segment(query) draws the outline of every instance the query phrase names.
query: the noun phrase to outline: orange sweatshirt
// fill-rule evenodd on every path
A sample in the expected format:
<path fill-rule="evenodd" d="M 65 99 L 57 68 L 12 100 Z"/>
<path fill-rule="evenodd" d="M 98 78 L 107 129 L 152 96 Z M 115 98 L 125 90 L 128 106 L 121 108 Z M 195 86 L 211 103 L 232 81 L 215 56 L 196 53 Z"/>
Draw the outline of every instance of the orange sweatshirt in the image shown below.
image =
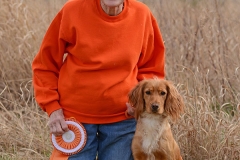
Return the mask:
<path fill-rule="evenodd" d="M 50 115 L 55 110 L 62 108 L 64 113 L 65 118 L 74 117 L 79 121 L 83 123 L 88 123 L 99 124 L 115 122 L 126 119 L 124 112 L 125 112 L 128 92 L 140 81 L 145 78 L 152 78 L 154 75 L 160 78 L 164 78 L 164 44 L 156 21 L 147 7 L 140 2 L 133 0 L 125 0 L 123 12 L 116 16 L 108 16 L 102 9 L 100 5 L 100 0 L 72 0 L 67 2 L 52 22 L 44 38 L 39 52 L 34 59 L 32 66 L 33 72 L 33 82 L 36 100 L 42 109 Z M 66 59 L 63 59 L 65 53 L 67 53 Z"/>

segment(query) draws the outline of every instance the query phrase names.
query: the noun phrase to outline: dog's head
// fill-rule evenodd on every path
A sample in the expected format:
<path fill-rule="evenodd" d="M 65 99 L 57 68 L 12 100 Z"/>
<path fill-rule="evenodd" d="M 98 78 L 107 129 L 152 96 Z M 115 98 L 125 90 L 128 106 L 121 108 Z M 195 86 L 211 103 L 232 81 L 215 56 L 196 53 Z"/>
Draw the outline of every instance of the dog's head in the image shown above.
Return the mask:
<path fill-rule="evenodd" d="M 184 110 L 184 104 L 181 96 L 176 89 L 170 82 L 166 80 L 156 79 L 147 79 L 149 80 L 144 80 L 140 82 L 139 83 L 136 87 L 131 90 L 129 94 L 129 102 L 136 108 L 135 111 L 135 118 L 138 119 L 141 114 L 141 113 L 146 112 L 152 114 L 159 114 L 165 116 L 166 116 L 170 115 L 174 121 L 175 120 L 176 120 Z"/>

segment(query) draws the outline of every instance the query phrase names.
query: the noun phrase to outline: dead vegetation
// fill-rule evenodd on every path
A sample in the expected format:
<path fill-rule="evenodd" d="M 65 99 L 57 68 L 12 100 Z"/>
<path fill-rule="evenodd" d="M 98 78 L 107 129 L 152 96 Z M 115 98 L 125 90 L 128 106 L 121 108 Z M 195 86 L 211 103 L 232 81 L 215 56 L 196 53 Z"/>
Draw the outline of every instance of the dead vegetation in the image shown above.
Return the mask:
<path fill-rule="evenodd" d="M 240 106 L 240 45 L 240 18 L 240 2 L 235 0 L 170 0 L 166 1 L 158 0 L 145 0 L 144 2 L 150 7 L 157 19 L 162 32 L 166 47 L 166 64 L 167 78 L 175 83 L 184 97 L 186 105 L 186 110 L 177 124 L 173 124 L 173 129 L 177 140 L 180 146 L 184 160 L 235 160 L 240 159 L 240 128 L 239 124 L 240 120 L 239 116 Z M 49 139 L 50 136 L 46 125 L 48 116 L 39 109 L 34 99 L 31 81 L 31 62 L 38 50 L 42 39 L 47 28 L 52 18 L 64 3 L 64 0 L 53 1 L 41 0 L 32 1 L 30 0 L 0 0 L 0 41 L 0 130 L 0 159 L 47 159 L 51 151 L 52 147 Z"/>

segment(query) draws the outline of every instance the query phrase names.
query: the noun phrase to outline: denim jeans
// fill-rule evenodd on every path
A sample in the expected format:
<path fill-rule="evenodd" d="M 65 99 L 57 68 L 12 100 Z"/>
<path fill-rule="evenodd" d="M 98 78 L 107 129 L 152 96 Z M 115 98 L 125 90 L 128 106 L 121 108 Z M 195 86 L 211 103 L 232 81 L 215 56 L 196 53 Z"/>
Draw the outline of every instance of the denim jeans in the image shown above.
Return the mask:
<path fill-rule="evenodd" d="M 131 145 L 133 136 L 135 132 L 136 127 L 136 123 L 135 119 L 129 119 L 124 121 L 108 124 L 83 124 L 87 132 L 87 142 L 83 150 L 82 150 L 78 153 L 69 157 L 68 159 L 71 160 L 95 160 L 97 155 L 98 156 L 98 160 L 133 160 L 131 149 Z"/>

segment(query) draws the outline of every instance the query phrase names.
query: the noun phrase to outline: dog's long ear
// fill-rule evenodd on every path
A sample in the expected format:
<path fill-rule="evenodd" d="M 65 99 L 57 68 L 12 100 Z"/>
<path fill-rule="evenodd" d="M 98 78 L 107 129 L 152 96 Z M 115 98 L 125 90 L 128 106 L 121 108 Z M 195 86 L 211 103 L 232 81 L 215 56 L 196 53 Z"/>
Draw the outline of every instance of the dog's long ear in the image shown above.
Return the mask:
<path fill-rule="evenodd" d="M 145 81 L 144 80 L 140 82 L 129 92 L 129 94 L 128 95 L 130 104 L 135 108 L 135 112 L 134 114 L 136 115 L 134 115 L 136 119 L 138 119 L 140 115 L 143 111 L 144 107 L 144 102 L 145 104 L 143 97 L 143 90 L 145 85 Z"/>
<path fill-rule="evenodd" d="M 183 113 L 185 107 L 182 97 L 177 90 L 172 84 L 173 83 L 167 82 L 166 81 L 167 87 L 167 97 L 165 103 L 165 112 L 172 117 L 172 120 L 175 121 L 179 118 L 181 113 Z"/>

